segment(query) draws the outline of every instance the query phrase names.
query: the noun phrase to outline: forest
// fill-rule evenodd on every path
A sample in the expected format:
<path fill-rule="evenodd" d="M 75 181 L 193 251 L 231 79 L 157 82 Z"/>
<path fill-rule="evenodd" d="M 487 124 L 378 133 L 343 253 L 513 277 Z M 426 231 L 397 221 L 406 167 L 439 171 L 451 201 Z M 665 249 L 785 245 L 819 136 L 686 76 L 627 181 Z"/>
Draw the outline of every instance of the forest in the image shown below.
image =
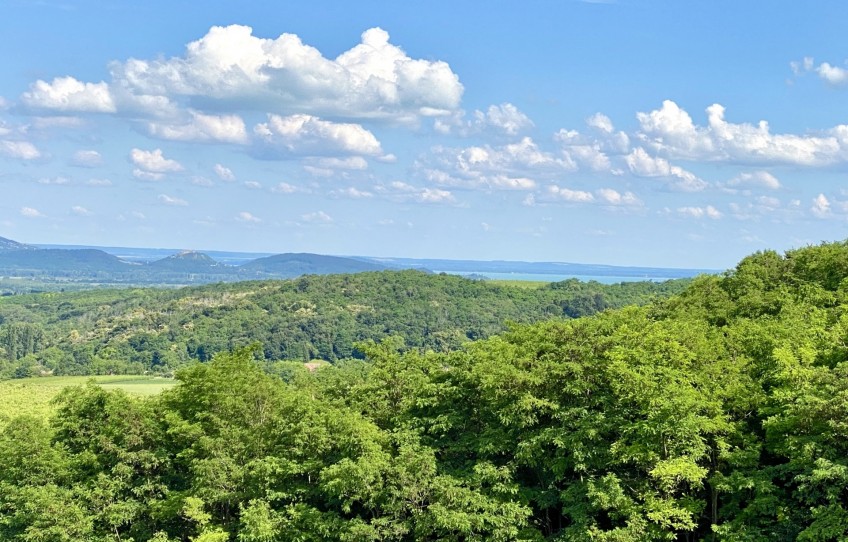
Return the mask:
<path fill-rule="evenodd" d="M 591 314 L 610 307 L 641 304 L 682 291 L 688 280 L 610 284 L 569 280 L 533 290 L 411 270 L 336 275 L 306 276 L 293 280 L 260 281 L 210 285 L 178 289 L 106 289 L 77 292 L 56 292 L 0 297 L 0 377 L 129 373 L 168 374 L 193 360 L 208 361 L 215 354 L 259 342 L 263 348 L 257 355 L 270 364 L 282 361 L 336 360 L 364 356 L 355 346 L 356 342 L 400 335 L 408 347 L 446 351 L 505 330 L 505 322 L 528 323 L 556 317 L 571 318 Z"/>
<path fill-rule="evenodd" d="M 49 419 L 24 416 L 7 421 L 0 436 L 0 539 L 14 541 L 258 542 L 263 541 L 836 541 L 848 539 L 848 242 L 838 242 L 788 251 L 754 253 L 722 276 L 701 276 L 676 295 L 581 317 L 518 321 L 486 337 L 440 348 L 425 342 L 412 349 L 400 333 L 358 343 L 362 359 L 344 358 L 311 372 L 301 366 L 282 374 L 267 371 L 265 346 L 257 343 L 216 352 L 209 360 L 188 362 L 175 371 L 179 385 L 143 401 L 92 384 L 63 391 Z M 17 311 L 49 320 L 55 307 L 39 312 L 24 302 Z M 383 287 L 378 290 L 397 300 L 408 294 Z"/>

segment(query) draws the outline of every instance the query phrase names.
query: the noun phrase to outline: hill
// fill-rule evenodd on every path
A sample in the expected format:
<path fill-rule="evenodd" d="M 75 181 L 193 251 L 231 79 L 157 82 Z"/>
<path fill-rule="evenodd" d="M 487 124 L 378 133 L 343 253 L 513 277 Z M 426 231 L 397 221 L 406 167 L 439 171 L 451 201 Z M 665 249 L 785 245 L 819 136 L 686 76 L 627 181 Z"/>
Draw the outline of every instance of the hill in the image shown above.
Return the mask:
<path fill-rule="evenodd" d="M 0 252 L 6 251 L 29 250 L 35 250 L 35 247 L 29 246 L 0 236 Z"/>
<path fill-rule="evenodd" d="M 386 271 L 336 275 L 307 275 L 296 280 L 226 283 L 174 290 L 150 289 L 103 290 L 0 297 L 0 361 L 0 373 L 38 374 L 44 369 L 60 374 L 168 372 L 193 360 L 207 361 L 215 353 L 255 343 L 263 344 L 262 357 L 267 361 L 321 359 L 331 361 L 362 355 L 355 348 L 355 342 L 401 336 L 408 348 L 423 348 L 443 351 L 505 330 L 507 321 L 527 323 L 552 318 L 577 317 L 628 304 L 642 304 L 681 291 L 686 282 L 601 284 L 573 280 L 535 289 L 500 286 L 449 275 L 434 275 L 416 271 Z"/>
<path fill-rule="evenodd" d="M 239 273 L 243 275 L 270 276 L 281 278 L 292 278 L 307 274 L 314 274 L 319 275 L 345 273 L 355 273 L 390 269 L 387 265 L 374 262 L 367 262 L 351 258 L 304 253 L 287 253 L 256 259 L 239 266 Z"/>
<path fill-rule="evenodd" d="M 0 251 L 0 275 L 70 279 L 106 280 L 118 282 L 131 280 L 141 266 L 125 262 L 116 257 L 99 250 L 91 249 L 68 250 L 54 249 L 38 249 L 36 250 L 18 250 Z"/>

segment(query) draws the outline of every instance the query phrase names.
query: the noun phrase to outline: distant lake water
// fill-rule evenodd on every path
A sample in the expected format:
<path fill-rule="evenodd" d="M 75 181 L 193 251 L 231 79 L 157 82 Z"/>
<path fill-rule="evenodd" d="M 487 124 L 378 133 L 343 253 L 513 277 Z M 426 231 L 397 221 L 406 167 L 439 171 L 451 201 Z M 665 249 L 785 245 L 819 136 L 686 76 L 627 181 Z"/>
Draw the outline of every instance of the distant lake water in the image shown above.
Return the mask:
<path fill-rule="evenodd" d="M 437 273 L 443 272 L 463 276 L 467 276 L 471 275 L 482 276 L 495 280 L 535 281 L 540 282 L 558 282 L 570 279 L 577 279 L 584 282 L 595 281 L 605 284 L 616 284 L 622 282 L 637 282 L 642 281 L 661 282 L 673 279 L 669 277 L 635 276 L 610 276 L 588 275 L 547 274 L 535 273 L 510 273 L 479 271 L 461 272 L 435 271 Z"/>

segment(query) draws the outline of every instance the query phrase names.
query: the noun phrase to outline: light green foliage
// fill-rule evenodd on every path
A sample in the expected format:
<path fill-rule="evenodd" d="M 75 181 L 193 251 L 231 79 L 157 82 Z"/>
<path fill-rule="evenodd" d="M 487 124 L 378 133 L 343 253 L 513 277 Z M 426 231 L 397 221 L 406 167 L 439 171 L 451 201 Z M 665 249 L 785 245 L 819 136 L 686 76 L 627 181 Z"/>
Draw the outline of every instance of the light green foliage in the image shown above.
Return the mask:
<path fill-rule="evenodd" d="M 645 306 L 605 311 L 591 318 L 512 324 L 505 333 L 446 351 L 410 349 L 404 332 L 357 345 L 366 358 L 306 369 L 289 362 L 267 363 L 265 347 L 245 347 L 177 370 L 178 386 L 144 399 L 91 384 L 61 392 L 49 423 L 36 416 L 16 416 L 0 432 L 0 541 L 123 540 L 169 542 L 384 541 L 706 541 L 835 541 L 848 539 L 848 244 L 839 243 L 779 254 L 768 252 L 752 255 L 724 277 L 699 277 L 683 295 Z M 602 302 L 589 292 L 569 298 L 570 308 L 595 306 Z M 302 301 L 295 310 L 306 317 L 319 306 Z M 413 288 L 394 291 L 399 299 L 418 295 Z M 580 288 L 566 281 L 559 289 Z"/>

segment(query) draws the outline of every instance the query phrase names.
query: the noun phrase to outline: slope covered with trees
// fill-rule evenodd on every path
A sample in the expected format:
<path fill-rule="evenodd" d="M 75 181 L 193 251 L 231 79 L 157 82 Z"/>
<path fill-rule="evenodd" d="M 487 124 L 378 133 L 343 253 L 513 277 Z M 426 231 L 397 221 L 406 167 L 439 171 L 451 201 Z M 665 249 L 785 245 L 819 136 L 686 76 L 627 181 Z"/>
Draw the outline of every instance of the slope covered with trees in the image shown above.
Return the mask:
<path fill-rule="evenodd" d="M 353 348 L 357 341 L 400 335 L 408 346 L 443 351 L 504 330 L 506 321 L 527 323 L 555 317 L 578 317 L 608 308 L 647 302 L 682 290 L 686 282 L 602 284 L 568 281 L 533 290 L 498 286 L 453 276 L 404 271 L 304 277 L 291 281 L 275 281 L 222 284 L 176 290 L 139 289 L 54 293 L 0 298 L 0 361 L 0 374 L 24 376 L 52 371 L 57 374 L 168 372 L 192 360 L 206 361 L 215 353 L 258 342 L 264 347 L 260 356 L 266 360 L 335 360 L 362 355 Z"/>
<path fill-rule="evenodd" d="M 140 401 L 92 386 L 66 391 L 51 422 L 23 417 L 9 422 L 0 437 L 0 536 L 3 540 L 310 541 L 489 541 L 675 541 L 836 541 L 848 538 L 848 243 L 835 243 L 778 254 L 769 251 L 750 256 L 724 277 L 701 277 L 679 296 L 642 307 L 630 307 L 584 318 L 517 325 L 502 334 L 447 352 L 404 350 L 398 338 L 362 345 L 367 358 L 277 377 L 264 372 L 253 349 L 241 349 L 179 371 L 180 385 L 152 400 Z"/>

